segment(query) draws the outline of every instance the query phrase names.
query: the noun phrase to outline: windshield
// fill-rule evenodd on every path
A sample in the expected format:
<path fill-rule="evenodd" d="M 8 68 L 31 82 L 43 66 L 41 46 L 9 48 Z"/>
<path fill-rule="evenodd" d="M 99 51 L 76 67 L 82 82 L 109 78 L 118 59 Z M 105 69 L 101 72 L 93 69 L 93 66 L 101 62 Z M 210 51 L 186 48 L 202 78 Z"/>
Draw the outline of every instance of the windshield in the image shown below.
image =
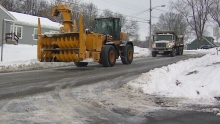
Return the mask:
<path fill-rule="evenodd" d="M 172 36 L 174 35 L 156 35 L 156 39 L 154 40 L 158 41 L 163 40 L 168 40 L 169 41 L 173 40 Z"/>
<path fill-rule="evenodd" d="M 94 32 L 97 33 L 103 34 L 105 35 L 109 34 L 109 35 L 113 36 L 113 40 L 119 40 L 120 38 L 121 27 L 120 24 L 120 19 L 118 18 L 98 18 L 100 19 L 96 19 L 95 22 Z"/>
<path fill-rule="evenodd" d="M 112 34 L 113 28 L 113 24 L 112 23 L 114 22 L 110 21 L 108 20 L 110 19 L 97 19 L 95 25 L 95 29 L 93 30 L 97 33 L 106 34 Z"/>

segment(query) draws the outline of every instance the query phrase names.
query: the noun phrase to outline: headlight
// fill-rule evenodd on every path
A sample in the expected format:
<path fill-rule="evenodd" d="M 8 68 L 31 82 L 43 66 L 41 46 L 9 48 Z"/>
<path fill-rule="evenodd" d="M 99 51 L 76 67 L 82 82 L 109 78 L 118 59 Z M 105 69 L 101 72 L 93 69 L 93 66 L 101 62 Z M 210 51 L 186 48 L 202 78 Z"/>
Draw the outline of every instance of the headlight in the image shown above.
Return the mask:
<path fill-rule="evenodd" d="M 156 44 L 152 44 L 152 48 L 156 48 Z"/>
<path fill-rule="evenodd" d="M 172 48 L 173 44 L 174 43 L 168 43 L 167 46 L 168 48 Z"/>

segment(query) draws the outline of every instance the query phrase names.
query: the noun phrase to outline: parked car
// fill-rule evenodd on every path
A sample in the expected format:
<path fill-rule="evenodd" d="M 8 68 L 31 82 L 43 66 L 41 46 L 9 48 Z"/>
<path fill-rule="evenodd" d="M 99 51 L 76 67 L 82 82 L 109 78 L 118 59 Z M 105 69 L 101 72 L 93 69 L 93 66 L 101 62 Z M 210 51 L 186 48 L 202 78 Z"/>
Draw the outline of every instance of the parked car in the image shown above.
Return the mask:
<path fill-rule="evenodd" d="M 209 45 L 203 45 L 199 48 L 202 49 L 209 49 L 214 47 L 210 45 Z"/>

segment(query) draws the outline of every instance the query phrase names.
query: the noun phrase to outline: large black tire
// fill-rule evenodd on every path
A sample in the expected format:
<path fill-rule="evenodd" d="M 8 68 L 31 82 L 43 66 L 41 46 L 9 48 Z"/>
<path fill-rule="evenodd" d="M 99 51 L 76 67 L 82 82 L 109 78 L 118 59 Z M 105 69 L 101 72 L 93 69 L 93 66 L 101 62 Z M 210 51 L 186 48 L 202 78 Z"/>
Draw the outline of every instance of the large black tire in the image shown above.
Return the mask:
<path fill-rule="evenodd" d="M 174 48 L 173 47 L 171 53 L 170 51 L 170 56 L 173 57 L 177 56 L 176 55 L 176 49 Z"/>
<path fill-rule="evenodd" d="M 176 49 L 176 55 L 180 55 L 181 53 L 181 49 L 182 48 L 178 47 Z"/>
<path fill-rule="evenodd" d="M 152 53 L 152 57 L 156 57 L 157 55 L 158 54 L 154 51 L 150 52 Z"/>
<path fill-rule="evenodd" d="M 77 67 L 86 67 L 88 64 L 88 62 L 74 62 Z"/>
<path fill-rule="evenodd" d="M 123 64 L 131 64 L 133 60 L 133 51 L 134 51 L 132 46 L 129 44 L 127 44 L 124 49 L 124 51 L 122 51 L 124 55 L 122 57 L 121 55 L 121 60 Z"/>
<path fill-rule="evenodd" d="M 180 55 L 183 55 L 183 48 L 180 48 Z"/>
<path fill-rule="evenodd" d="M 101 57 L 101 62 L 104 68 L 105 67 L 111 67 L 115 65 L 116 59 L 116 53 L 115 48 L 111 45 L 104 45 L 102 46 Z"/>

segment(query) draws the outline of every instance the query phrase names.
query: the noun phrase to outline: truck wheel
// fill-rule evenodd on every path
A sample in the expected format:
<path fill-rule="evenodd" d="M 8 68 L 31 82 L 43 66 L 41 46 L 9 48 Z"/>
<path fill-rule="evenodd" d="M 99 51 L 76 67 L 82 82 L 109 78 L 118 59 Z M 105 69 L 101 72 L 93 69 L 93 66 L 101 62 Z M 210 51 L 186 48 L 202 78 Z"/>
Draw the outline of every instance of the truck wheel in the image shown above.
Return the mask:
<path fill-rule="evenodd" d="M 157 55 L 158 54 L 154 51 L 150 52 L 152 53 L 152 57 L 156 57 Z"/>
<path fill-rule="evenodd" d="M 173 47 L 171 53 L 170 51 L 170 56 L 173 57 L 176 55 L 176 49 L 174 48 Z"/>
<path fill-rule="evenodd" d="M 115 48 L 111 45 L 104 45 L 102 46 L 101 57 L 101 61 L 103 62 L 101 62 L 104 67 L 111 67 L 115 65 L 116 59 L 116 53 Z"/>
<path fill-rule="evenodd" d="M 181 55 L 181 48 L 178 47 L 176 50 L 177 50 L 176 53 L 176 55 Z"/>
<path fill-rule="evenodd" d="M 84 67 L 88 65 L 88 62 L 74 62 L 77 67 Z"/>
<path fill-rule="evenodd" d="M 131 64 L 133 60 L 133 47 L 129 44 L 128 43 L 125 47 L 124 51 L 122 52 L 124 52 L 124 56 L 122 57 L 121 58 L 122 63 L 125 64 Z"/>
<path fill-rule="evenodd" d="M 181 48 L 180 51 L 180 55 L 183 55 L 183 48 Z"/>

